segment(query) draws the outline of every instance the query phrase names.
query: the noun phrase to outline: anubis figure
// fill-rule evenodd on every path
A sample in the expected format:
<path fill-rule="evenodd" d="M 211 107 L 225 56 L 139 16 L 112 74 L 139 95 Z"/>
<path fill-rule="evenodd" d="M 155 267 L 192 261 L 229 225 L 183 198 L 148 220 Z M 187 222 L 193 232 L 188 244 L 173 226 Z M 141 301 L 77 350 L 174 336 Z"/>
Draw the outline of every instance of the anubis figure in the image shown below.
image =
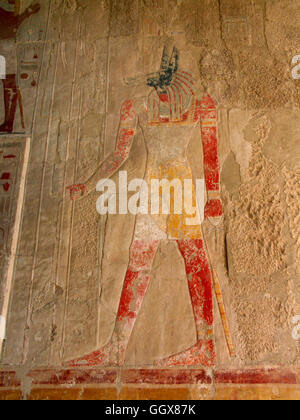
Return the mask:
<path fill-rule="evenodd" d="M 145 179 L 149 185 L 152 179 L 166 179 L 170 181 L 174 179 L 192 179 L 192 173 L 187 157 L 187 148 L 194 132 L 199 133 L 199 143 L 202 139 L 205 178 L 208 200 L 205 207 L 205 217 L 215 225 L 219 224 L 223 215 L 223 210 L 220 195 L 220 184 L 217 125 L 217 105 L 208 94 L 201 99 L 195 97 L 194 80 L 191 74 L 179 68 L 178 52 L 175 47 L 170 58 L 165 47 L 163 54 L 160 71 L 145 77 L 146 83 L 151 90 L 145 102 L 129 98 L 121 107 L 120 124 L 115 150 L 99 166 L 94 175 L 83 184 L 79 184 L 69 187 L 72 199 L 77 199 L 95 190 L 98 182 L 115 174 L 129 157 L 137 130 L 141 130 L 148 153 L 148 158 Z M 123 365 L 126 349 L 149 284 L 152 265 L 161 240 L 175 241 L 184 260 L 188 284 L 197 332 L 197 341 L 194 346 L 181 353 L 156 361 L 158 366 L 197 365 L 209 367 L 214 366 L 216 357 L 214 339 L 213 300 L 213 283 L 212 274 L 204 242 L 199 215 L 196 210 L 196 222 L 192 225 L 186 225 L 187 215 L 184 210 L 181 214 L 137 215 L 134 235 L 130 250 L 130 259 L 119 304 L 114 331 L 108 344 L 92 353 L 66 363 L 67 366 Z M 195 187 L 192 192 L 195 201 Z"/>
<path fill-rule="evenodd" d="M 17 59 L 15 38 L 20 25 L 28 18 L 40 10 L 40 4 L 31 5 L 22 13 L 20 13 L 20 1 L 16 0 L 0 0 L 0 55 L 4 56 L 6 63 L 6 77 L 2 81 L 3 85 L 5 116 L 3 124 L 0 125 L 0 133 L 13 133 L 14 123 L 18 100 L 19 100 L 21 111 L 23 113 L 21 102 L 21 95 L 17 83 Z"/>

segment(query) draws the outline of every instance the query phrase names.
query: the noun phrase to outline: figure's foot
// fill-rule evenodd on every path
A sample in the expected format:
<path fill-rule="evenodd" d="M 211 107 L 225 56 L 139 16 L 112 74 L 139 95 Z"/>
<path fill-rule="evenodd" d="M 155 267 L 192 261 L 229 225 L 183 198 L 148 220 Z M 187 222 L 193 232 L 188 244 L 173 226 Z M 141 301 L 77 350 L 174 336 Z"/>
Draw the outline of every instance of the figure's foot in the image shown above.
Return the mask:
<path fill-rule="evenodd" d="M 185 351 L 164 359 L 155 362 L 156 366 L 166 367 L 179 366 L 200 366 L 211 367 L 215 365 L 216 353 L 215 354 L 214 344 L 213 340 L 199 340 L 196 345 Z"/>
<path fill-rule="evenodd" d="M 0 132 L 3 133 L 12 133 L 13 131 L 13 126 L 11 124 L 3 123 L 4 124 L 0 125 Z"/>
<path fill-rule="evenodd" d="M 69 367 L 78 367 L 109 366 L 118 366 L 118 347 L 111 343 L 109 343 L 101 349 L 93 352 L 87 355 L 77 359 L 71 360 L 73 361 L 64 362 L 63 365 Z"/>

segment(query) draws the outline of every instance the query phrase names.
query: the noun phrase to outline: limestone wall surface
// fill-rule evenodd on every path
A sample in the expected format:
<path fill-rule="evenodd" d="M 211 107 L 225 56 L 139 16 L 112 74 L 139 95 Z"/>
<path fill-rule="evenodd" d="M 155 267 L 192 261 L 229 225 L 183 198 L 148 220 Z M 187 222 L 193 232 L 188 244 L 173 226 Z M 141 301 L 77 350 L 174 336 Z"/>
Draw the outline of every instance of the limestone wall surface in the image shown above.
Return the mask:
<path fill-rule="evenodd" d="M 300 75 L 296 67 L 300 60 L 300 0 L 39 0 L 39 4 L 21 1 L 21 9 L 14 8 L 6 1 L 0 2 L 0 55 L 6 59 L 6 77 L 0 82 L 0 304 L 6 329 L 1 346 L 0 398 L 59 398 L 58 386 L 65 391 L 64 398 L 255 399 L 299 399 L 300 393 L 300 264 L 300 184 Z M 121 214 L 100 215 L 95 206 L 101 192 L 95 191 L 96 181 L 109 176 L 117 183 L 116 203 L 121 201 L 119 170 L 127 173 L 127 179 L 205 179 L 205 220 L 197 227 L 185 226 L 182 215 L 164 216 Z"/>

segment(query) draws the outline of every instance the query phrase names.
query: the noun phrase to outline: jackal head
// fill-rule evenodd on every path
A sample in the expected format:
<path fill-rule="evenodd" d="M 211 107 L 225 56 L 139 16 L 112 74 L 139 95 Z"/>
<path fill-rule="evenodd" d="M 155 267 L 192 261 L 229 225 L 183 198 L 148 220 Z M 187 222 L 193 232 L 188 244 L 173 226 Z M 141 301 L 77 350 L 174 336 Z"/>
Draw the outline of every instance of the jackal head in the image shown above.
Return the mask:
<path fill-rule="evenodd" d="M 167 93 L 167 89 L 171 84 L 173 79 L 177 72 L 178 68 L 178 50 L 174 46 L 172 54 L 170 59 L 166 48 L 165 46 L 163 53 L 161 63 L 160 70 L 156 73 L 151 74 L 147 79 L 147 85 L 154 88 L 159 94 Z"/>

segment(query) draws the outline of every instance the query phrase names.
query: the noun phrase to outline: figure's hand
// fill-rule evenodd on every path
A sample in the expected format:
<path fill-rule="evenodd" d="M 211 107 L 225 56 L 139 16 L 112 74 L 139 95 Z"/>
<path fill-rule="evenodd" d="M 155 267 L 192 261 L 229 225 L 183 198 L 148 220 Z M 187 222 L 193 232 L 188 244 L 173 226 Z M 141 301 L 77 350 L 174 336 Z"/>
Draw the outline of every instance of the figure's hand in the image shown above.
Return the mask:
<path fill-rule="evenodd" d="M 85 185 L 83 184 L 77 184 L 67 187 L 67 191 L 68 189 L 70 193 L 70 199 L 74 201 L 85 196 L 88 192 L 88 191 Z"/>
<path fill-rule="evenodd" d="M 216 226 L 219 225 L 222 220 L 223 216 L 223 208 L 222 203 L 220 198 L 216 198 L 218 199 L 209 199 L 205 207 L 205 219 L 208 219 L 212 224 Z"/>

